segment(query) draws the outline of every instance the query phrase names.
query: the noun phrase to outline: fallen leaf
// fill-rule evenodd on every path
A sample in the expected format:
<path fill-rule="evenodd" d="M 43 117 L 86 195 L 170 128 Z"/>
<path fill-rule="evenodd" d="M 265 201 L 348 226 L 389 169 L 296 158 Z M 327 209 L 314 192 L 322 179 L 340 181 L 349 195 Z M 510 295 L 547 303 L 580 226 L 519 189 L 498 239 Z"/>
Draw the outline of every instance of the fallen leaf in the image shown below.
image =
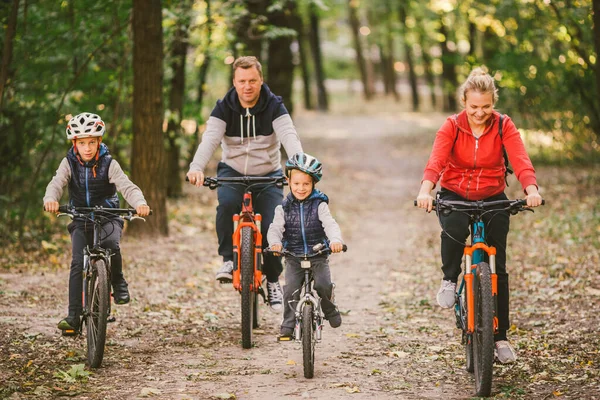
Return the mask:
<path fill-rule="evenodd" d="M 147 388 L 142 388 L 139 395 L 141 397 L 150 397 L 156 395 L 160 395 L 161 393 L 162 392 L 158 389 L 154 388 L 150 388 L 146 387 Z"/>
<path fill-rule="evenodd" d="M 360 390 L 358 386 L 354 386 L 352 387 L 348 387 L 344 389 L 349 393 L 360 393 Z"/>
<path fill-rule="evenodd" d="M 296 365 L 296 362 L 293 360 L 288 360 L 286 364 L 289 365 Z"/>
<path fill-rule="evenodd" d="M 236 399 L 236 398 L 235 394 L 227 393 L 220 393 L 210 396 L 216 399 L 224 399 L 222 400 Z"/>
<path fill-rule="evenodd" d="M 360 336 L 359 334 L 353 333 L 346 333 L 346 337 L 351 338 L 359 338 Z"/>

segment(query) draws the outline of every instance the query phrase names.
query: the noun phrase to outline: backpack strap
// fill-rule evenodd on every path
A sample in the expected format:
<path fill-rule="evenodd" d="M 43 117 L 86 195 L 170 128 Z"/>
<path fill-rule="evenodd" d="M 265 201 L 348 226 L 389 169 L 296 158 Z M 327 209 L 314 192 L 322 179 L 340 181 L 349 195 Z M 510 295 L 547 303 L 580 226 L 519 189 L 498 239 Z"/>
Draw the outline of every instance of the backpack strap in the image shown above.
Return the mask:
<path fill-rule="evenodd" d="M 508 183 L 507 178 L 509 174 L 513 174 L 513 170 L 509 168 L 509 162 L 506 150 L 503 143 L 503 138 L 502 134 L 503 124 L 504 115 L 500 114 L 499 120 L 499 124 L 498 133 L 501 139 L 503 155 L 505 168 L 506 168 L 505 173 L 505 182 L 508 187 Z"/>

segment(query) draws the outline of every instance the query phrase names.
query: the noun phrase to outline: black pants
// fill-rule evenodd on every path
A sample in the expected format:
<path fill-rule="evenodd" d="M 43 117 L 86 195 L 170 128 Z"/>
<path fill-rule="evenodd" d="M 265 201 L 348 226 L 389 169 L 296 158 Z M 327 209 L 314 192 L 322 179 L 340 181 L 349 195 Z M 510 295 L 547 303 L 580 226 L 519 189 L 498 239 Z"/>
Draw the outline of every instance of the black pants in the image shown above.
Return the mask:
<path fill-rule="evenodd" d="M 93 223 L 76 220 L 69 224 L 68 230 L 71 235 L 72 245 L 72 260 L 69 281 L 69 315 L 82 314 L 82 295 L 83 249 L 88 245 L 93 246 Z M 123 221 L 116 219 L 108 220 L 102 225 L 102 229 L 100 235 L 100 243 L 103 248 L 112 250 L 111 265 L 111 278 L 112 284 L 118 283 L 123 279 L 122 268 L 122 258 L 119 243 L 121 238 L 123 226 Z"/>
<path fill-rule="evenodd" d="M 487 245 L 496 247 L 496 271 L 498 278 L 498 310 L 499 332 L 494 339 L 498 340 L 506 340 L 506 332 L 509 328 L 509 282 L 506 270 L 506 258 L 507 236 L 509 231 L 510 215 L 506 210 L 487 214 L 483 218 L 486 240 Z M 441 236 L 442 269 L 445 279 L 456 283 L 461 272 L 461 263 L 466 240 L 469 235 L 469 216 L 459 212 L 453 212 L 448 215 L 440 214 L 440 219 L 443 230 Z M 466 200 L 457 194 L 446 189 L 442 189 L 439 193 L 439 197 L 444 200 Z M 502 193 L 485 199 L 486 201 L 507 200 L 506 194 Z"/>
<path fill-rule="evenodd" d="M 216 228 L 219 244 L 219 253 L 225 261 L 233 260 L 233 216 L 241 211 L 241 205 L 245 188 L 241 185 L 226 185 L 218 188 L 218 202 L 216 218 Z M 261 231 L 263 238 L 263 248 L 268 247 L 267 235 L 268 229 L 273 220 L 275 208 L 283 202 L 283 189 L 272 185 L 256 185 L 251 189 L 253 194 L 252 199 L 255 212 L 262 215 Z M 269 282 L 277 282 L 283 269 L 280 258 L 272 255 L 263 253 L 264 259 L 264 272 Z M 239 177 L 243 176 L 223 162 L 219 162 L 217 172 L 217 177 Z M 279 170 L 265 176 L 282 176 L 283 172 Z"/>

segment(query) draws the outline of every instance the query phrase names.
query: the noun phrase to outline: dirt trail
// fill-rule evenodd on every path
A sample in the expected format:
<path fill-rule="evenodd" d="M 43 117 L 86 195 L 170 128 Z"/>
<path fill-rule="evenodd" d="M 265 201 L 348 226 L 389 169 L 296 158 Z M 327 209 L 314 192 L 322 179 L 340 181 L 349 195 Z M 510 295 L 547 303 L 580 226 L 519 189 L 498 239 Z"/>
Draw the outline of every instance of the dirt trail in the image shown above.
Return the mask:
<path fill-rule="evenodd" d="M 10 398 L 55 397 L 67 390 L 80 399 L 126 399 L 146 397 L 165 399 L 199 399 L 222 398 L 251 399 L 313 398 L 318 399 L 395 399 L 468 398 L 472 392 L 472 379 L 464 370 L 464 357 L 451 314 L 433 305 L 440 276 L 438 265 L 432 265 L 432 253 L 437 253 L 439 230 L 434 217 L 414 210 L 412 204 L 433 135 L 444 118 L 438 115 L 421 116 L 408 113 L 375 113 L 368 115 L 325 115 L 306 113 L 294 117 L 306 151 L 318 156 L 325 164 L 324 179 L 318 186 L 330 196 L 332 212 L 341 226 L 350 251 L 330 258 L 336 288 L 336 299 L 344 315 L 343 326 L 334 330 L 327 326 L 316 352 L 315 378 L 309 381 L 303 377 L 301 345 L 275 342 L 281 317 L 261 307 L 262 325 L 255 335 L 256 347 L 243 351 L 240 344 L 239 295 L 228 286 L 220 286 L 212 280 L 218 264 L 214 223 L 215 192 L 186 187 L 187 197 L 169 204 L 171 237 L 148 243 L 128 239 L 122 244 L 133 302 L 116 310 L 117 322 L 109 326 L 109 338 L 103 367 L 94 371 L 88 382 L 68 384 L 52 375 L 84 360 L 84 340 L 60 338 L 54 327 L 66 307 L 67 268 L 41 268 L 43 274 L 26 271 L 0 274 L 0 325 L 6 334 L 0 349 L 5 362 L 0 370 L 0 381 L 18 391 Z M 505 383 L 505 369 L 496 367 L 495 394 Z M 62 254 L 57 261 L 66 265 L 68 254 Z"/>

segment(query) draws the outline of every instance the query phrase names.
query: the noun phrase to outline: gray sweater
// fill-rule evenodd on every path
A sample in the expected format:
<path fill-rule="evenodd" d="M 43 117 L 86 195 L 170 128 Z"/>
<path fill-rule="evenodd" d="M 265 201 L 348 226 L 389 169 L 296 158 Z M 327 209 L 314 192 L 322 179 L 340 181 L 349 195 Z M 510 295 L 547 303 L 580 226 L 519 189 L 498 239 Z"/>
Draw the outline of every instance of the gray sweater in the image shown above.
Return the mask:
<path fill-rule="evenodd" d="M 147 204 L 142 192 L 127 176 L 122 169 L 117 161 L 113 159 L 110 164 L 108 172 L 109 183 L 115 184 L 116 188 L 123 196 L 128 203 L 135 208 L 141 205 Z M 71 178 L 71 169 L 66 156 L 61 162 L 54 176 L 48 185 L 43 200 L 44 204 L 53 201 L 59 202 L 62 196 L 64 188 L 68 183 Z"/>

